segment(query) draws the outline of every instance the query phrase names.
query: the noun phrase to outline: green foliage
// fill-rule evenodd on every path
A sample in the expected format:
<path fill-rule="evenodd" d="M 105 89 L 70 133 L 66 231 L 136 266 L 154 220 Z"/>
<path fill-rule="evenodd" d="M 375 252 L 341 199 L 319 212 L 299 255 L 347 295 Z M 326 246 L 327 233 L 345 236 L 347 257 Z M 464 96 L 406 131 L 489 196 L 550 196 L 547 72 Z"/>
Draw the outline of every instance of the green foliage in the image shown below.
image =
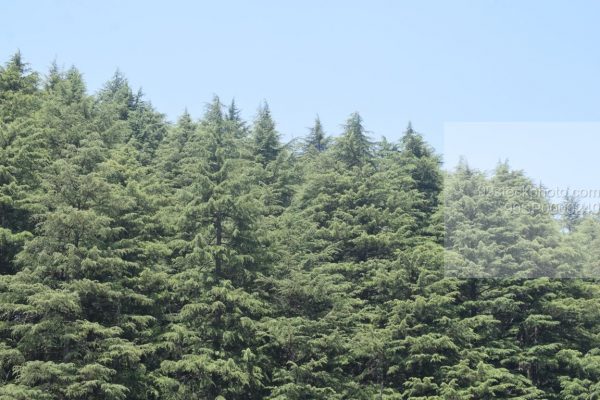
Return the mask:
<path fill-rule="evenodd" d="M 268 104 L 266 102 L 258 109 L 258 113 L 255 120 L 252 132 L 253 146 L 253 150 L 257 161 L 265 165 L 276 159 L 281 149 L 281 145 L 279 139 L 279 134 L 275 128 L 275 123 L 272 118 Z"/>
<path fill-rule="evenodd" d="M 363 125 L 363 121 L 359 113 L 355 112 L 349 117 L 344 126 L 344 131 L 336 142 L 335 147 L 337 158 L 344 162 L 349 167 L 361 166 L 365 163 L 369 162 L 372 156 L 372 144 Z"/>
<path fill-rule="evenodd" d="M 309 135 L 307 137 L 304 144 L 304 152 L 309 154 L 314 153 L 320 153 L 324 152 L 327 148 L 329 144 L 329 139 L 326 135 L 323 128 L 319 117 L 317 116 L 315 120 L 314 125 L 310 129 Z"/>
<path fill-rule="evenodd" d="M 198 122 L 187 111 L 172 125 L 118 72 L 96 95 L 88 95 L 81 73 L 74 68 L 64 71 L 53 65 L 45 81 L 30 70 L 18 52 L 0 70 L 0 400 L 315 399 L 465 400 L 476 399 L 592 399 L 600 396 L 599 310 L 600 288 L 593 278 L 600 272 L 600 220 L 597 215 L 566 214 L 566 230 L 548 211 L 548 202 L 525 174 L 501 163 L 490 177 L 462 163 L 455 172 L 442 174 L 439 156 L 410 125 L 398 141 L 371 141 L 357 112 L 348 117 L 341 136 L 329 140 L 318 117 L 302 145 L 282 144 L 266 102 L 248 128 L 233 100 L 228 108 L 215 96 Z"/>

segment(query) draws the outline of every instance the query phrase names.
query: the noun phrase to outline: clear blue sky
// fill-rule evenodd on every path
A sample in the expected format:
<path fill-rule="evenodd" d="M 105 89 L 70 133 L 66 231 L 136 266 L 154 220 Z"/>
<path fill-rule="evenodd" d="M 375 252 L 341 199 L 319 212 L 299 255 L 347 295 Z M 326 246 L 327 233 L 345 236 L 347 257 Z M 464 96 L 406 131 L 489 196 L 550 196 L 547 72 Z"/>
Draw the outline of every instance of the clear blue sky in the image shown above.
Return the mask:
<path fill-rule="evenodd" d="M 0 4 L 0 54 L 5 61 L 18 47 L 35 69 L 45 71 L 54 59 L 62 66 L 76 65 L 84 74 L 90 90 L 95 91 L 120 67 L 135 88 L 141 86 L 154 105 L 174 120 L 187 107 L 197 118 L 214 93 L 226 101 L 235 96 L 246 117 L 251 118 L 262 99 L 268 99 L 280 130 L 287 139 L 305 134 L 315 115 L 319 113 L 329 134 L 336 134 L 349 113 L 360 110 L 373 137 L 398 138 L 409 120 L 441 152 L 444 123 L 455 121 L 600 121 L 600 51 L 598 47 L 600 1 L 485 1 L 376 1 L 169 1 L 49 1 L 3 0 Z M 465 148 L 465 153 L 487 154 L 485 148 Z M 599 138 L 592 141 L 598 149 Z"/>

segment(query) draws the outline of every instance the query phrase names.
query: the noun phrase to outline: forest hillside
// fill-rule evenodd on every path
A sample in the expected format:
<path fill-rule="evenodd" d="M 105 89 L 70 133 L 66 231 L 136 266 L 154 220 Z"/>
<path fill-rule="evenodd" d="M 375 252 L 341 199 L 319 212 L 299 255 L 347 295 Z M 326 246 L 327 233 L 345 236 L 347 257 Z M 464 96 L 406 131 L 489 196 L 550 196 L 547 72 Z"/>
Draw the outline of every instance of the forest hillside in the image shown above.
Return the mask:
<path fill-rule="evenodd" d="M 513 199 L 507 189 L 534 186 L 525 173 L 500 163 L 491 177 L 463 163 L 450 173 L 442 172 L 440 155 L 406 121 L 398 124 L 395 141 L 372 139 L 359 112 L 350 114 L 339 132 L 325 132 L 318 117 L 303 140 L 283 143 L 267 103 L 261 105 L 253 121 L 244 121 L 234 101 L 212 98 L 201 117 L 184 113 L 173 124 L 118 72 L 96 94 L 90 94 L 77 68 L 34 72 L 17 52 L 0 70 L 0 400 L 378 399 L 445 400 L 490 399 L 551 399 L 586 400 L 600 397 L 600 286 L 594 279 L 600 268 L 600 220 L 597 215 L 569 214 L 558 218 L 547 211 L 548 200 L 536 190 Z"/>

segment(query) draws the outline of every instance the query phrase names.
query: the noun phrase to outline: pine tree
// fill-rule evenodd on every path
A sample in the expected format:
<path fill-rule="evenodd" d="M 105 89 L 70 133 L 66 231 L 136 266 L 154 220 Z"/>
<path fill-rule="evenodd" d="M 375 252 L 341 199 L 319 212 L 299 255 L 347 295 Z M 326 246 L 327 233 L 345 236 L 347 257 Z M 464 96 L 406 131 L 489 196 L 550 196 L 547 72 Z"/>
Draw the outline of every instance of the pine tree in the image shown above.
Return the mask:
<path fill-rule="evenodd" d="M 581 221 L 583 215 L 582 214 L 581 205 L 577 197 L 571 195 L 567 195 L 564 200 L 562 204 L 562 213 L 561 218 L 562 218 L 564 227 L 570 232 L 573 232 Z"/>
<path fill-rule="evenodd" d="M 259 193 L 248 175 L 257 170 L 257 166 L 243 158 L 238 147 L 238 140 L 228 127 L 220 100 L 215 96 L 199 126 L 199 133 L 187 160 L 183 160 L 186 167 L 185 172 L 191 176 L 190 185 L 181 189 L 177 200 L 182 206 L 178 230 L 184 234 L 175 243 L 181 243 L 176 250 L 174 288 L 184 300 L 166 338 L 171 344 L 173 359 L 162 362 L 160 383 L 162 395 L 186 399 L 198 396 L 212 398 L 220 395 L 229 398 L 237 398 L 248 392 L 261 393 L 263 371 L 256 365 L 252 349 L 258 339 L 254 320 L 266 312 L 266 305 L 251 291 L 257 274 L 264 271 L 269 262 L 265 249 L 266 243 L 260 233 L 261 204 L 258 199 Z M 183 332 L 187 338 L 183 343 L 178 338 Z"/>
<path fill-rule="evenodd" d="M 259 108 L 258 113 L 254 122 L 252 133 L 253 145 L 256 161 L 260 163 L 264 166 L 276 159 L 281 149 L 279 134 L 275 128 L 275 123 L 272 118 L 268 104 L 265 101 Z"/>
<path fill-rule="evenodd" d="M 153 108 L 152 104 L 144 99 L 144 95 L 140 88 L 135 95 L 127 80 L 121 72 L 117 70 L 112 79 L 108 81 L 100 91 L 97 97 L 97 107 L 99 108 L 100 118 L 103 122 L 114 126 L 122 131 L 121 136 L 140 151 L 138 155 L 141 162 L 146 165 L 154 158 L 156 150 L 166 134 L 167 126 L 165 119 L 165 115 L 158 112 Z"/>
<path fill-rule="evenodd" d="M 434 153 L 433 149 L 426 143 L 421 135 L 413 130 L 411 122 L 408 126 L 400 141 L 400 162 L 407 171 L 407 173 L 413 180 L 415 189 L 419 191 L 423 197 L 423 203 L 420 208 L 425 215 L 432 215 L 436 210 L 439 204 L 439 197 L 442 190 L 442 175 L 440 171 L 441 161 L 440 157 Z M 420 223 L 425 226 L 432 223 L 425 220 Z"/>
<path fill-rule="evenodd" d="M 197 128 L 197 124 L 193 122 L 190 114 L 185 110 L 178 120 L 174 127 L 168 132 L 157 151 L 158 168 L 157 172 L 161 175 L 163 185 L 175 190 L 191 183 L 185 179 L 184 166 L 184 159 L 189 158 L 190 146 L 193 143 Z"/>
<path fill-rule="evenodd" d="M 0 274 L 11 273 L 15 271 L 14 258 L 35 226 L 31 218 L 33 204 L 28 200 L 40 185 L 38 172 L 43 168 L 47 155 L 44 149 L 42 131 L 36 122 L 35 113 L 41 106 L 38 75 L 30 71 L 27 64 L 23 61 L 20 52 L 17 52 L 4 67 L 0 67 Z"/>
<path fill-rule="evenodd" d="M 338 158 L 350 167 L 361 166 L 372 158 L 372 144 L 363 125 L 362 117 L 356 112 L 349 117 L 344 126 L 344 131 L 341 137 L 336 141 L 335 148 Z"/>
<path fill-rule="evenodd" d="M 150 102 L 144 100 L 144 95 L 141 90 L 134 96 L 134 103 L 130 112 L 128 119 L 131 131 L 131 143 L 139 150 L 142 157 L 141 160 L 144 164 L 149 164 L 154 157 L 157 149 L 167 132 L 167 125 L 165 119 L 165 115 L 156 111 Z"/>
<path fill-rule="evenodd" d="M 242 139 L 248 137 L 248 128 L 245 121 L 241 118 L 241 112 L 237 106 L 233 98 L 227 110 L 226 120 L 227 120 L 234 134 L 238 139 Z"/>
<path fill-rule="evenodd" d="M 122 399 L 133 389 L 143 388 L 142 364 L 143 347 L 135 346 L 137 324 L 145 324 L 153 318 L 143 313 L 151 300 L 135 290 L 134 282 L 141 269 L 139 264 L 129 258 L 136 247 L 121 232 L 125 228 L 119 224 L 120 214 L 127 212 L 128 200 L 123 191 L 105 181 L 98 172 L 98 165 L 106 160 L 107 154 L 99 141 L 89 138 L 81 143 L 81 147 L 71 147 L 66 158 L 54 162 L 46 178 L 46 195 L 42 203 L 46 210 L 38 217 L 41 221 L 35 238 L 28 242 L 17 258 L 21 271 L 3 281 L 6 288 L 3 307 L 3 317 L 8 343 L 22 355 L 22 364 L 13 367 L 17 382 L 25 382 L 24 386 L 46 391 L 54 396 L 68 395 L 74 398 L 90 399 L 101 398 Z M 119 249 L 121 243 L 128 244 L 127 248 Z"/>
<path fill-rule="evenodd" d="M 321 122 L 319 117 L 317 116 L 314 123 L 313 127 L 310 128 L 309 134 L 305 141 L 304 148 L 304 152 L 308 153 L 312 152 L 321 153 L 326 150 L 328 144 L 328 140 L 323 129 Z"/>

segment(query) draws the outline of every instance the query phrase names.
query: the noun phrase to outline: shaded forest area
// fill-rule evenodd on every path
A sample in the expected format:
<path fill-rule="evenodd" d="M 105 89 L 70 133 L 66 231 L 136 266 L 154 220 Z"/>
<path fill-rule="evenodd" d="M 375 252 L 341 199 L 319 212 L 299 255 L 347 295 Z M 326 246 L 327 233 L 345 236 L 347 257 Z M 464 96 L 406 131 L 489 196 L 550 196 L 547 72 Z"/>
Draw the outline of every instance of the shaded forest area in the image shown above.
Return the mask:
<path fill-rule="evenodd" d="M 547 200 L 539 194 L 511 199 L 485 194 L 481 187 L 516 188 L 534 184 L 523 173 L 501 163 L 491 178 L 463 163 L 451 174 L 442 173 L 440 157 L 409 124 L 398 142 L 371 140 L 358 113 L 351 114 L 339 136 L 327 136 L 318 118 L 304 140 L 283 145 L 267 104 L 261 106 L 253 123 L 243 121 L 235 103 L 225 105 L 215 96 L 199 121 L 184 113 L 173 125 L 118 73 L 95 95 L 88 94 L 80 72 L 52 67 L 46 76 L 30 71 L 18 52 L 0 70 L 0 400 L 127 399 L 143 400 L 242 399 L 553 399 L 586 400 L 600 397 L 600 286 L 593 279 L 600 267 L 600 223 L 597 215 L 569 215 L 560 220 L 542 210 Z M 445 272 L 446 259 L 476 278 L 457 277 Z M 512 214 L 505 204 L 516 201 L 533 212 Z M 588 279 L 559 279 L 585 275 Z"/>

